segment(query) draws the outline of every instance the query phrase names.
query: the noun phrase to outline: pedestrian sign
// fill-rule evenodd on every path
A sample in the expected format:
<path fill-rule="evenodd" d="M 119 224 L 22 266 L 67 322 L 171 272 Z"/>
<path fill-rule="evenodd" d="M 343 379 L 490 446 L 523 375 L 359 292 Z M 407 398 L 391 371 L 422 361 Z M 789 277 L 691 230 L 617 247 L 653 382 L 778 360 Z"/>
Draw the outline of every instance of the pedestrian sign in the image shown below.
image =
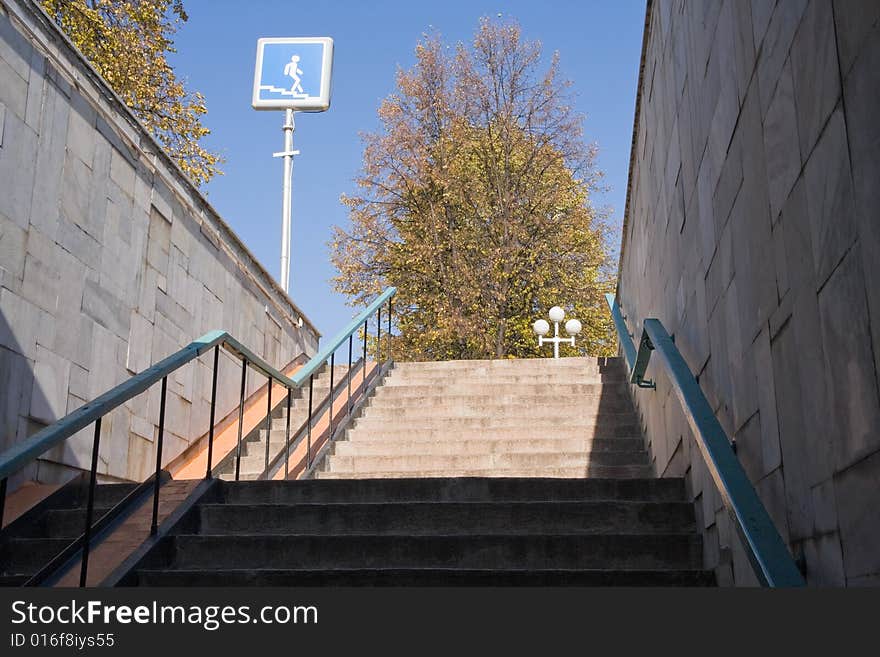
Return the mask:
<path fill-rule="evenodd" d="M 333 39 L 326 37 L 308 38 L 260 38 L 258 42 L 252 104 L 255 109 L 262 110 L 290 109 L 316 112 L 329 109 L 333 50 Z"/>

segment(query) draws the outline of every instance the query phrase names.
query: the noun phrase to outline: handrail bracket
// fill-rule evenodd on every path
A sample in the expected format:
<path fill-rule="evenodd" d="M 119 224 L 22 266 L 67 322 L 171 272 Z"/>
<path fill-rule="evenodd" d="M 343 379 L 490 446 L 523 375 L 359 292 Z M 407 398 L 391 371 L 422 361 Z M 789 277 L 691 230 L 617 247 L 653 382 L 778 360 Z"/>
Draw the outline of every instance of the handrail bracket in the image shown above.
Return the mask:
<path fill-rule="evenodd" d="M 643 378 L 650 359 L 650 354 L 653 348 L 649 338 L 644 332 L 637 353 L 630 338 L 625 340 L 623 336 L 633 337 L 625 323 L 625 317 L 613 294 L 605 294 L 618 335 L 620 339 L 620 343 L 627 365 L 629 382 L 641 388 L 656 389 L 655 381 Z"/>
<path fill-rule="evenodd" d="M 647 333 L 643 333 L 639 346 L 635 363 L 630 374 L 630 382 L 641 388 L 656 389 L 656 385 L 653 380 L 643 378 L 650 360 L 651 354 L 654 348 Z"/>

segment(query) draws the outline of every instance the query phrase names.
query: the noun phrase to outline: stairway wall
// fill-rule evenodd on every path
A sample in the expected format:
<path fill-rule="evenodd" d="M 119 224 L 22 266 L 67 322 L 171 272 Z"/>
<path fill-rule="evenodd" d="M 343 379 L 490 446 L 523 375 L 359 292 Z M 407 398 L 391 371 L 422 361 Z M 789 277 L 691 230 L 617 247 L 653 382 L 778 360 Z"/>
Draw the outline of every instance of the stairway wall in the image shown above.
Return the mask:
<path fill-rule="evenodd" d="M 212 207 L 34 3 L 26 0 L 0 0 L 0 395 L 0 449 L 5 449 L 210 330 L 224 328 L 266 360 L 281 367 L 301 353 L 314 354 L 319 334 Z M 112 478 L 142 480 L 152 467 L 159 394 L 158 387 L 105 418 L 100 471 Z M 165 452 L 171 459 L 208 428 L 212 360 L 209 355 L 169 379 Z M 90 429 L 12 481 L 13 488 L 24 477 L 50 481 L 67 476 L 68 467 L 88 464 L 91 446 Z M 230 410 L 238 401 L 238 364 L 223 355 L 218 396 L 218 418 Z M 250 391 L 265 382 L 250 376 Z"/>
<path fill-rule="evenodd" d="M 641 335 L 640 319 L 657 316 L 667 326 L 728 434 L 736 440 L 740 459 L 792 551 L 806 560 L 808 582 L 817 585 L 880 585 L 880 508 L 874 503 L 880 484 L 880 275 L 875 263 L 880 252 L 880 122 L 880 4 L 871 0 L 728 0 L 716 2 L 648 1 L 621 255 L 619 295 L 632 332 Z M 708 566 L 718 568 L 719 581 L 751 582 L 749 569 L 666 378 L 654 364 L 647 375 L 658 380 L 657 391 L 634 391 L 658 475 L 687 476 L 699 509 Z"/>

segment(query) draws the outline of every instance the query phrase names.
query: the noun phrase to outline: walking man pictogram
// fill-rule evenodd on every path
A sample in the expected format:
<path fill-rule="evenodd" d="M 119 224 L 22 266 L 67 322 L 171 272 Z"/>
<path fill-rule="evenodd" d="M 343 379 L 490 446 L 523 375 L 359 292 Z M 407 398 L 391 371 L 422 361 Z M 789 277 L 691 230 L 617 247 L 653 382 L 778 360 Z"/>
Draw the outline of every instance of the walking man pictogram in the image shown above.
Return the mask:
<path fill-rule="evenodd" d="M 293 55 L 290 62 L 285 65 L 284 74 L 292 78 L 294 80 L 291 89 L 292 94 L 306 95 L 301 84 L 301 76 L 303 72 L 298 65 L 300 58 L 298 55 Z"/>

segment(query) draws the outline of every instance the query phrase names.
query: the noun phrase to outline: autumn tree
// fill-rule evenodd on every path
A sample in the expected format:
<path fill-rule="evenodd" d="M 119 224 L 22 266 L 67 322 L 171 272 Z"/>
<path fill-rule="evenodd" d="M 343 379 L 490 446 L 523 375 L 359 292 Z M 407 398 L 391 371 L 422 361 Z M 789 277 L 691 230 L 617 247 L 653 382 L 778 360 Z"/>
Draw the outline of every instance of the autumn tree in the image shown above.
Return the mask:
<path fill-rule="evenodd" d="M 174 52 L 172 37 L 187 17 L 181 0 L 41 0 L 42 6 L 113 89 L 135 113 L 187 175 L 199 186 L 219 173 L 220 157 L 203 147 L 200 142 L 210 132 L 202 123 L 202 118 L 207 112 L 204 99 L 200 92 L 188 92 L 167 61 L 167 55 Z"/>
<path fill-rule="evenodd" d="M 577 353 L 610 354 L 614 343 L 602 295 L 613 287 L 606 242 L 608 232 L 590 199 L 602 176 L 595 167 L 596 148 L 583 140 L 582 119 L 571 107 L 570 83 L 560 79 L 557 54 L 542 71 L 541 44 L 523 40 L 518 24 L 482 20 L 470 48 L 460 44 L 453 52 L 435 34 L 418 43 L 414 68 L 397 73 L 397 90 L 379 108 L 382 131 L 365 135 L 364 167 L 357 181 L 358 194 L 342 197 L 349 210 L 350 228 L 335 227 L 331 255 L 338 272 L 333 284 L 356 305 L 364 304 L 387 285 L 397 286 L 395 358 L 431 360 L 538 356 L 539 352 L 530 324 L 558 303 L 583 322 L 584 330 Z"/>

